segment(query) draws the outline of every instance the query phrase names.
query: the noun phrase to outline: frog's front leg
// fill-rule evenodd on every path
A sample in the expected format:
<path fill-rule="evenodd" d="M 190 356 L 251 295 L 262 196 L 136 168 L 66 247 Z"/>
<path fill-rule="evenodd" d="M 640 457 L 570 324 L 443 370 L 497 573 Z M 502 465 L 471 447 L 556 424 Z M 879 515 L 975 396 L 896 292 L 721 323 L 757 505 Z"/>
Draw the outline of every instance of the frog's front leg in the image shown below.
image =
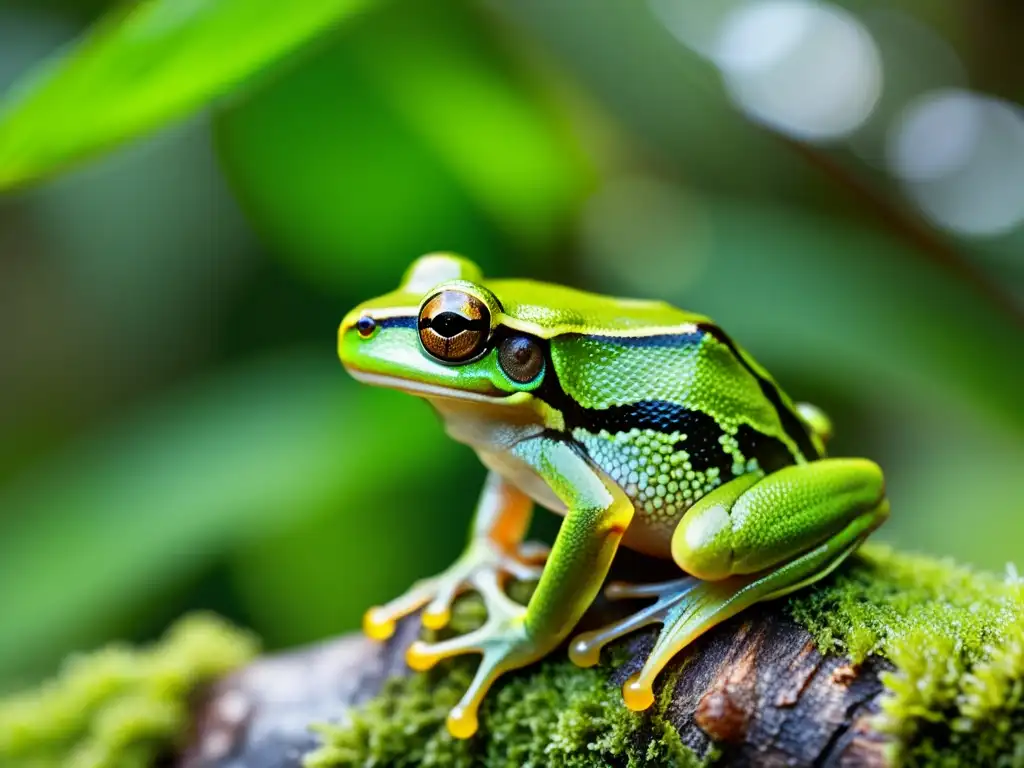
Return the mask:
<path fill-rule="evenodd" d="M 641 587 L 609 585 L 609 597 L 656 597 L 656 603 L 613 625 L 575 637 L 570 649 L 571 658 L 583 667 L 595 663 L 601 646 L 645 624 L 661 622 L 664 626 L 643 668 L 622 689 L 627 706 L 639 711 L 653 704 L 653 681 L 669 660 L 701 634 L 757 602 L 779 597 L 826 576 L 889 516 L 881 470 L 875 463 L 860 459 L 823 459 L 807 464 L 787 467 L 764 477 L 754 474 L 738 477 L 708 494 L 687 511 L 672 536 L 672 559 L 692 577 L 664 584 Z"/>
<path fill-rule="evenodd" d="M 536 542 L 523 542 L 532 511 L 532 501 L 515 487 L 505 482 L 497 473 L 491 472 L 487 478 L 475 514 L 469 542 L 465 551 L 453 565 L 440 575 L 417 582 L 409 591 L 385 605 L 370 608 L 363 617 L 364 632 L 373 639 L 386 639 L 394 632 L 396 621 L 424 606 L 421 622 L 428 628 L 440 629 L 449 622 L 451 603 L 461 593 L 473 587 L 480 592 L 489 610 L 494 610 L 493 603 L 506 575 L 525 580 L 539 578 L 548 548 Z"/>
<path fill-rule="evenodd" d="M 519 444 L 513 453 L 536 470 L 568 509 L 538 585 L 527 607 L 510 601 L 493 583 L 481 588 L 489 598 L 487 623 L 475 631 L 438 643 L 415 642 L 406 654 L 409 665 L 424 670 L 446 657 L 476 652 L 482 656 L 476 675 L 457 706 L 448 714 L 448 729 L 456 737 L 467 738 L 477 730 L 477 712 L 480 702 L 496 679 L 504 672 L 524 666 L 546 655 L 565 638 L 599 592 L 621 538 L 633 514 L 632 504 L 619 488 L 567 442 L 541 437 Z"/>

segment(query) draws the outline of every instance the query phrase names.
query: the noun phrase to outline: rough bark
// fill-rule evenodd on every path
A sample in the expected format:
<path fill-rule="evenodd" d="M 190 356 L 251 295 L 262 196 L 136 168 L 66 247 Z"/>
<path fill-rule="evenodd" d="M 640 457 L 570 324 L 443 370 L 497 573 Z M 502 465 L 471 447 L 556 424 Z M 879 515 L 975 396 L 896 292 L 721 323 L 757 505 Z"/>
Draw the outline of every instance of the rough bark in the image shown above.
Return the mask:
<path fill-rule="evenodd" d="M 878 677 L 888 664 L 875 658 L 856 668 L 841 657 L 820 655 L 809 633 L 769 605 L 733 620 L 702 639 L 673 663 L 686 665 L 677 679 L 667 715 L 687 745 L 701 755 L 715 742 L 725 764 L 743 766 L 885 766 L 885 739 L 871 729 L 871 715 L 876 712 L 882 687 Z M 217 684 L 197 703 L 195 740 L 179 764 L 179 768 L 282 768 L 300 766 L 302 756 L 317 746 L 316 737 L 307 730 L 308 723 L 336 721 L 346 709 L 373 696 L 391 674 L 407 674 L 402 653 L 419 631 L 415 621 L 405 621 L 387 644 L 376 644 L 354 634 L 314 647 L 260 660 Z M 631 646 L 632 657 L 613 674 L 619 684 L 640 666 L 653 642 L 654 632 L 638 634 Z M 672 668 L 663 673 L 671 680 Z"/>

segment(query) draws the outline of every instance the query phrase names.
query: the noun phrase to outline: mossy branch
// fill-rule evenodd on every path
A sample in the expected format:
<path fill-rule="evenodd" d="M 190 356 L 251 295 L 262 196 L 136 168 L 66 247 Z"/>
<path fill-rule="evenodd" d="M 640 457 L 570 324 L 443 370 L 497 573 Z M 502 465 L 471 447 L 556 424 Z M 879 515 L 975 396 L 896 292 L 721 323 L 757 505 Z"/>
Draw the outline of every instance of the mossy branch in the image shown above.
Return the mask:
<path fill-rule="evenodd" d="M 255 648 L 252 638 L 211 617 L 187 618 L 150 649 L 113 648 L 69 660 L 60 676 L 39 689 L 0 702 L 0 765 L 21 768 L 334 768 L 338 766 L 691 766 L 709 764 L 764 766 L 1024 766 L 1024 587 L 1012 569 L 1002 578 L 868 546 L 830 578 L 787 599 L 762 605 L 711 632 L 678 657 L 660 676 L 656 706 L 639 716 L 623 707 L 619 685 L 641 665 L 653 642 L 653 632 L 641 633 L 611 648 L 598 668 L 576 669 L 561 651 L 502 680 L 484 702 L 480 734 L 468 741 L 453 740 L 444 729 L 444 716 L 467 685 L 475 660 L 462 658 L 425 674 L 409 674 L 402 653 L 419 631 L 416 620 L 404 621 L 394 639 L 380 646 L 355 635 L 285 655 L 266 657 L 223 677 L 249 660 Z M 471 597 L 459 603 L 451 631 L 465 631 L 482 621 L 483 605 Z M 648 561 L 620 560 L 616 576 L 661 578 Z M 607 622 L 619 603 L 598 603 L 584 621 Z M 514 597 L 525 600 L 531 585 L 514 585 Z"/>
<path fill-rule="evenodd" d="M 217 684 L 197 709 L 196 737 L 180 768 L 379 766 L 570 766 L 723 764 L 768 766 L 871 765 L 1024 765 L 1024 591 L 1014 573 L 1002 579 L 923 558 L 898 555 L 879 547 L 868 547 L 830 579 L 789 599 L 760 606 L 705 636 L 661 675 L 659 700 L 650 712 L 635 716 L 623 707 L 618 686 L 641 665 L 653 642 L 654 632 L 641 633 L 613 648 L 602 666 L 586 670 L 573 667 L 561 652 L 506 679 L 492 692 L 482 712 L 481 733 L 468 742 L 452 740 L 444 730 L 444 716 L 468 681 L 473 660 L 451 663 L 428 674 L 408 674 L 402 653 L 419 631 L 414 621 L 406 621 L 392 640 L 382 646 L 353 635 L 321 646 L 262 660 Z M 480 621 L 480 603 L 468 599 L 458 607 L 458 631 Z M 589 617 L 592 622 L 607 620 L 613 604 L 599 604 Z"/>

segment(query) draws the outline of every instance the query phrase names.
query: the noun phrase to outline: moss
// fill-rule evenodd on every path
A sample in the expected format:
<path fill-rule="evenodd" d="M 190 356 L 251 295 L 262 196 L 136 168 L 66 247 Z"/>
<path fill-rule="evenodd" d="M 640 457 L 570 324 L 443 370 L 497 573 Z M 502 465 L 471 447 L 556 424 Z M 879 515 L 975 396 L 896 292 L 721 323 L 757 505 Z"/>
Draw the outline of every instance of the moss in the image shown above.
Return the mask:
<path fill-rule="evenodd" d="M 605 664 L 582 670 L 557 653 L 524 673 L 510 675 L 489 695 L 480 712 L 481 728 L 477 736 L 465 742 L 454 739 L 445 731 L 445 717 L 470 682 L 474 666 L 473 660 L 454 660 L 425 673 L 389 680 L 381 694 L 351 714 L 343 724 L 317 726 L 325 745 L 305 759 L 307 768 L 334 768 L 344 766 L 441 766 L 456 768 L 522 766 L 529 768 L 584 768 L 613 765 L 634 766 L 657 765 L 687 767 L 705 765 L 683 742 L 663 714 L 671 696 L 663 696 L 656 712 L 641 717 L 623 707 L 620 688 L 610 680 L 612 670 L 629 657 L 621 645 L 613 648 Z M 484 607 L 475 597 L 459 600 L 453 618 L 452 632 L 468 631 L 483 622 Z M 520 592 L 516 597 L 525 600 L 529 593 Z"/>
<path fill-rule="evenodd" d="M 812 633 L 822 651 L 847 655 L 859 663 L 872 654 L 890 659 L 896 669 L 882 677 L 886 689 L 876 727 L 895 738 L 894 761 L 916 766 L 1024 766 L 1024 594 L 1017 578 L 1001 579 L 928 558 L 898 554 L 882 546 L 867 546 L 833 577 L 788 599 L 786 610 Z M 523 766 L 701 765 L 664 715 L 675 685 L 664 685 L 655 713 L 639 717 L 623 707 L 619 687 L 611 682 L 613 671 L 629 654 L 618 644 L 602 666 L 579 670 L 557 653 L 524 673 L 511 675 L 491 693 L 481 711 L 481 733 L 467 742 L 454 741 L 445 731 L 444 718 L 470 680 L 474 661 L 453 662 L 434 671 L 390 681 L 379 696 L 350 714 L 343 724 L 318 726 L 325 745 L 307 759 L 307 768 L 333 768 L 343 766 Z M 467 631 L 483 621 L 483 609 L 478 600 L 460 601 L 453 631 Z"/>
<path fill-rule="evenodd" d="M 0 765 L 10 768 L 148 768 L 182 740 L 189 726 L 188 696 L 200 685 L 222 675 L 253 657 L 257 646 L 250 636 L 209 615 L 197 615 L 180 620 L 161 641 L 147 649 L 135 650 L 117 646 L 67 660 L 58 677 L 31 691 L 0 701 Z"/>
<path fill-rule="evenodd" d="M 894 760 L 913 766 L 1024 766 L 1024 584 L 1012 573 L 1004 579 L 926 558 L 898 554 L 884 547 L 867 546 L 834 576 L 787 599 L 782 608 L 811 632 L 822 651 L 844 654 L 859 662 L 873 655 L 887 658 L 895 668 L 883 676 L 885 690 L 875 727 L 894 738 Z M 695 766 L 713 761 L 713 754 L 701 760 L 686 746 L 666 715 L 675 686 L 667 680 L 653 712 L 638 716 L 623 707 L 615 670 L 631 656 L 625 644 L 612 645 L 603 665 L 579 670 L 559 653 L 528 669 L 506 677 L 487 699 L 481 712 L 481 732 L 468 742 L 451 739 L 443 720 L 471 679 L 474 659 L 455 660 L 426 673 L 391 680 L 376 698 L 349 713 L 344 723 L 318 726 L 324 746 L 306 759 L 309 768 L 344 766 L 631 766 L 654 765 Z M 141 651 L 113 648 L 69 661 L 59 678 L 37 691 L 0 703 L 0 763 L 7 768 L 141 768 L 152 765 L 182 738 L 188 723 L 187 698 L 195 687 L 246 661 L 254 652 L 254 641 L 209 616 L 183 620 L 157 646 Z M 484 621 L 484 609 L 478 598 L 460 599 L 449 634 L 468 631 Z M 513 584 L 512 596 L 525 603 L 532 585 Z"/>
<path fill-rule="evenodd" d="M 886 689 L 875 727 L 895 738 L 894 760 L 911 765 L 946 766 L 1024 766 L 1024 587 L 1013 571 L 1004 579 L 927 558 L 900 554 L 881 546 L 864 546 L 850 565 L 826 583 L 794 597 L 789 604 L 792 615 L 812 632 L 821 650 L 845 653 L 858 663 L 872 653 L 888 659 L 896 668 L 881 677 Z"/>

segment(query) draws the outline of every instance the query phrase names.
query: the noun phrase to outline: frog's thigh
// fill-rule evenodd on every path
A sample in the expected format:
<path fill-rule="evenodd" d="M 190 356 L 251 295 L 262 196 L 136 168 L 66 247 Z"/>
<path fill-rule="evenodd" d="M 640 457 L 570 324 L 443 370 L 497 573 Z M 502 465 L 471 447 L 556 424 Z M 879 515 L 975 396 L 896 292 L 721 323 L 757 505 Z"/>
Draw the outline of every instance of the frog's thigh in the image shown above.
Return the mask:
<path fill-rule="evenodd" d="M 880 469 L 870 461 L 855 459 L 828 459 L 786 468 L 762 478 L 743 475 L 704 497 L 686 513 L 672 539 L 674 560 L 685 570 L 702 579 L 695 585 L 688 585 L 685 597 L 663 619 L 663 628 L 641 671 L 629 679 L 623 689 L 626 705 L 635 710 L 647 709 L 654 701 L 653 682 L 661 670 L 677 653 L 706 631 L 760 601 L 778 597 L 823 577 L 839 564 L 866 536 L 886 519 L 889 510 Z"/>
<path fill-rule="evenodd" d="M 888 509 L 883 510 L 884 482 L 881 470 L 875 463 L 864 459 L 824 459 L 806 464 L 787 467 L 764 477 L 742 476 L 709 494 L 688 510 L 672 536 L 672 556 L 680 567 L 701 579 L 716 581 L 735 575 L 753 574 L 784 562 L 830 539 L 861 518 L 867 517 L 873 521 L 872 528 L 880 524 Z"/>

